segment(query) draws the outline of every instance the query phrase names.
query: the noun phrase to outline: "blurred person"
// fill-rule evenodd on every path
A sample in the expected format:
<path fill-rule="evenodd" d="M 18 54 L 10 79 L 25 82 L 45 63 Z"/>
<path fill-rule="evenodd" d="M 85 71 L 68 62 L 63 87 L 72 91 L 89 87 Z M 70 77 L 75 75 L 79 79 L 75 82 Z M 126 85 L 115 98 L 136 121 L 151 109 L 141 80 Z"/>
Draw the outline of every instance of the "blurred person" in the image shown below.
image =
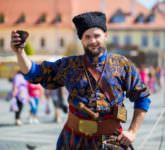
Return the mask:
<path fill-rule="evenodd" d="M 12 106 L 13 111 L 15 111 L 15 124 L 19 126 L 22 125 L 21 117 L 21 113 L 23 108 L 23 105 L 26 104 L 29 98 L 27 88 L 27 81 L 25 80 L 23 75 L 21 71 L 18 71 L 13 78 L 12 83 L 12 90 L 11 94 L 13 98 L 10 100 L 12 100 L 11 104 L 12 104 L 11 108 Z"/>
<path fill-rule="evenodd" d="M 65 86 L 69 92 L 68 100 L 69 108 L 68 119 L 58 139 L 56 150 L 76 149 L 74 150 L 83 149 L 97 149 L 102 148 L 104 142 L 112 138 L 116 135 L 117 136 L 116 143 L 120 141 L 119 147 L 127 147 L 134 142 L 139 129 L 144 119 L 144 117 L 150 106 L 150 101 L 148 89 L 140 77 L 134 65 L 126 58 L 120 55 L 108 53 L 106 46 L 107 36 L 106 17 L 104 13 L 100 12 L 89 12 L 78 15 L 73 18 L 73 23 L 75 24 L 79 38 L 84 48 L 84 55 L 66 57 L 53 62 L 45 61 L 41 64 L 37 64 L 31 61 L 26 55 L 22 47 L 18 47 L 15 45 L 20 44 L 21 40 L 19 35 L 17 32 L 13 31 L 11 35 L 11 46 L 17 57 L 18 63 L 25 76 L 30 82 L 37 83 L 41 83 L 46 89 L 54 89 Z M 128 129 L 123 131 L 121 123 L 126 121 L 126 109 L 124 106 L 124 100 L 125 96 L 129 98 L 131 102 L 134 102 L 134 112 L 132 120 Z"/>
<path fill-rule="evenodd" d="M 59 89 L 51 90 L 46 90 L 46 94 L 48 98 L 49 96 L 52 100 L 54 107 L 54 120 L 56 123 L 60 123 L 61 121 L 61 110 L 65 113 L 67 113 L 68 109 L 67 111 L 67 107 L 65 103 L 64 102 L 64 95 L 63 88 L 57 88 Z M 49 108 L 46 109 L 49 110 Z"/>
<path fill-rule="evenodd" d="M 159 85 L 158 85 L 156 73 L 157 73 L 156 67 L 155 67 L 151 65 L 149 68 L 148 73 L 148 78 L 149 76 L 148 81 L 149 87 L 152 93 L 154 93 L 158 91 L 158 89 Z"/>
<path fill-rule="evenodd" d="M 157 82 L 156 84 L 156 79 L 155 75 L 151 72 L 149 72 L 148 75 L 148 83 L 147 84 L 151 92 L 151 93 L 155 93 L 156 91 L 156 86 Z"/>
<path fill-rule="evenodd" d="M 161 86 L 161 68 L 162 67 L 159 66 L 155 67 L 155 74 L 157 86 L 157 91 Z"/>
<path fill-rule="evenodd" d="M 162 66 L 161 69 L 160 75 L 161 73 L 160 78 L 160 85 L 163 89 L 165 86 L 165 66 Z"/>
<path fill-rule="evenodd" d="M 12 91 L 8 91 L 5 97 L 6 102 L 7 101 L 9 101 L 13 98 L 12 95 Z M 13 80 L 13 78 L 11 77 L 9 78 L 8 79 L 9 83 L 12 84 Z"/>
<path fill-rule="evenodd" d="M 141 64 L 140 68 L 139 69 L 140 76 L 142 81 L 146 84 L 148 83 L 148 72 L 146 67 L 145 64 Z"/>
<path fill-rule="evenodd" d="M 33 124 L 34 122 L 35 124 L 39 123 L 38 117 L 37 117 L 39 102 L 43 94 L 42 86 L 39 84 L 33 84 L 29 82 L 28 83 L 28 91 L 30 99 L 29 104 L 30 102 L 30 114 L 29 123 Z"/>

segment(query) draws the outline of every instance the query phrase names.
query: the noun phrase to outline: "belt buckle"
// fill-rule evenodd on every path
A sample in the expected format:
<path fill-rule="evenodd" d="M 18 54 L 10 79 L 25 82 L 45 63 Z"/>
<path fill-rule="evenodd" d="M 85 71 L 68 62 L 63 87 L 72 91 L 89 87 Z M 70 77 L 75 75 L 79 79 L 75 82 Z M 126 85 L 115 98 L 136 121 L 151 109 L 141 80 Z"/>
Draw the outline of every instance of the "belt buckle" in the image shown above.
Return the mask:
<path fill-rule="evenodd" d="M 98 126 L 96 121 L 88 120 L 80 120 L 79 123 L 79 130 L 80 132 L 85 134 L 86 135 L 92 135 L 96 133 L 98 129 Z"/>

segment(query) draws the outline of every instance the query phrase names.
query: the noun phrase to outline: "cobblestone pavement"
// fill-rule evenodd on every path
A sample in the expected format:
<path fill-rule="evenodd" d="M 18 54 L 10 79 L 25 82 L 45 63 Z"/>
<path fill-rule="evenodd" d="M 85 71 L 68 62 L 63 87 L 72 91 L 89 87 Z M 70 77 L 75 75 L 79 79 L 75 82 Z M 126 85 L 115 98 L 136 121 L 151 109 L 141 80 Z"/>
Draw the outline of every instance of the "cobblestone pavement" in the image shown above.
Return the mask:
<path fill-rule="evenodd" d="M 22 116 L 24 124 L 24 125 L 20 127 L 14 126 L 14 114 L 11 112 L 9 112 L 9 102 L 6 101 L 2 99 L 0 99 L 0 150 L 28 150 L 27 148 L 27 144 L 31 146 L 36 146 L 36 150 L 55 150 L 55 144 L 57 140 L 57 138 L 61 130 L 66 119 L 66 115 L 62 114 L 62 123 L 58 124 L 52 122 L 53 116 L 53 112 L 47 116 L 44 112 L 44 102 L 41 101 L 39 109 L 39 118 L 41 122 L 42 123 L 38 124 L 32 125 L 28 123 L 28 115 L 29 107 L 25 106 Z M 161 89 L 158 93 L 151 96 L 152 102 L 151 108 L 149 112 L 147 114 L 145 118 L 145 121 L 140 130 L 135 141 L 134 146 L 136 150 L 140 147 L 143 141 L 144 141 L 160 114 L 160 113 L 163 109 L 164 102 L 165 98 L 164 98 L 162 90 Z M 150 139 L 146 143 L 142 149 L 143 150 L 158 150 L 159 148 L 161 136 L 163 131 L 162 130 L 163 125 L 165 125 L 162 118 L 160 122 L 153 132 L 155 133 L 151 135 Z M 127 129 L 131 120 L 132 112 L 130 108 L 134 106 L 128 102 L 127 101 L 129 100 L 126 100 L 126 106 L 128 110 L 128 120 L 126 124 L 124 124 L 124 128 Z M 165 150 L 165 140 L 164 138 L 163 144 L 161 150 Z M 54 110 L 52 104 L 51 106 L 52 110 Z M 1 83 L 0 86 L 2 85 Z"/>
<path fill-rule="evenodd" d="M 52 121 L 53 119 L 53 112 L 49 115 L 44 114 L 44 105 L 42 102 L 39 111 L 40 124 L 29 124 L 28 119 L 28 106 L 25 106 L 24 111 L 22 114 L 22 119 L 24 123 L 22 126 L 18 127 L 14 125 L 14 114 L 11 112 L 9 112 L 9 102 L 4 101 L 0 99 L 1 104 L 0 105 L 1 106 L 0 111 L 0 150 L 29 150 L 26 148 L 27 144 L 31 146 L 36 146 L 36 150 L 54 150 L 55 148 L 55 144 L 57 140 L 57 136 L 59 135 L 61 129 L 62 129 L 64 121 L 67 117 L 63 114 L 62 118 L 62 122 L 59 124 L 57 124 Z M 53 111 L 53 106 L 52 109 Z"/>
<path fill-rule="evenodd" d="M 143 147 L 141 147 L 142 143 L 144 142 L 154 125 L 160 115 L 161 112 L 165 111 L 165 94 L 163 90 L 159 90 L 157 94 L 154 94 L 150 96 L 152 101 L 151 108 L 150 106 L 150 111 L 146 114 L 144 123 L 142 125 L 140 129 L 136 138 L 136 140 L 134 143 L 134 147 L 139 150 L 140 146 L 142 149 L 140 150 L 164 150 L 165 148 L 165 132 L 163 131 L 162 130 L 163 127 L 165 131 L 165 114 L 162 116 L 160 121 L 153 131 L 153 133 L 145 143 Z M 123 126 L 127 129 L 131 120 L 132 108 L 131 110 L 132 105 L 129 104 L 131 103 L 127 103 L 128 113 L 128 123 L 127 123 Z M 163 142 L 161 148 L 162 149 L 159 149 L 161 137 L 164 136 Z"/>

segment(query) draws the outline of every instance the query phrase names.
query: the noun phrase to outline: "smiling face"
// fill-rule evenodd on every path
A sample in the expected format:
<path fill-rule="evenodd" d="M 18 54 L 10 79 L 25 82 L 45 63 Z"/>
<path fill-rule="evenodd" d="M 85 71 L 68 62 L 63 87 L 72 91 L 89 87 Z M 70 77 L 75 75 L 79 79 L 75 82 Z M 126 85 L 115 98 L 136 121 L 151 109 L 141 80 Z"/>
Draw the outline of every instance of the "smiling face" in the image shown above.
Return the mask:
<path fill-rule="evenodd" d="M 84 32 L 82 36 L 81 41 L 85 51 L 85 55 L 86 54 L 90 56 L 95 57 L 100 56 L 100 54 L 101 54 L 105 51 L 106 47 L 107 35 L 108 34 L 101 29 L 99 28 L 90 28 Z"/>

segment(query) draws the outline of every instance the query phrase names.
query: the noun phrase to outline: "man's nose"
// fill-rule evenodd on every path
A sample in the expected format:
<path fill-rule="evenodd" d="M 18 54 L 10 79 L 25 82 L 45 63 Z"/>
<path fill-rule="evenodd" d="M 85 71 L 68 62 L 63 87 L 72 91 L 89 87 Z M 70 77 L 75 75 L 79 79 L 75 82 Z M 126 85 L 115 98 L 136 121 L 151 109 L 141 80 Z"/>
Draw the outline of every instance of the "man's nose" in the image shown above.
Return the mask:
<path fill-rule="evenodd" d="M 91 38 L 90 41 L 90 43 L 96 43 L 96 39 L 95 38 Z"/>

